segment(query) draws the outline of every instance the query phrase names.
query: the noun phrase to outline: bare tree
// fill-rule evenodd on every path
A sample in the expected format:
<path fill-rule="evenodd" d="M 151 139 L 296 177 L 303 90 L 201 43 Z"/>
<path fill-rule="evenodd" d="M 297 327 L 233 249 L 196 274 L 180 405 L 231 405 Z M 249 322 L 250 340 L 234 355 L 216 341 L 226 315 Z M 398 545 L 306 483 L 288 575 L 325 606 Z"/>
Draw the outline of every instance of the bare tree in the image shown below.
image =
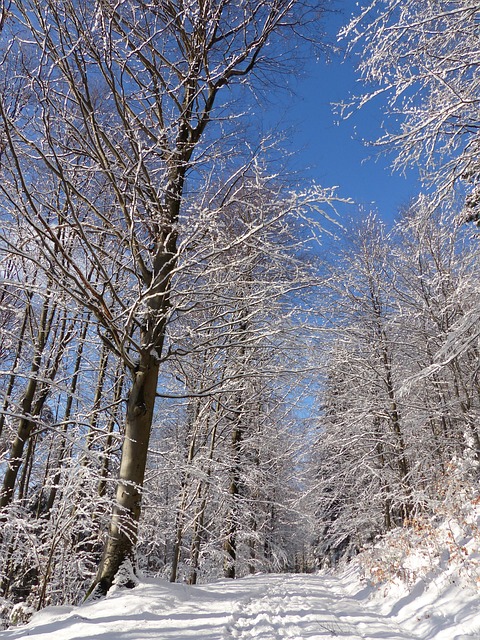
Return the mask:
<path fill-rule="evenodd" d="M 318 17 L 318 11 L 297 0 L 271 0 L 265 3 L 217 1 L 193 2 L 166 0 L 150 4 L 122 0 L 117 3 L 70 0 L 15 1 L 2 33 L 11 52 L 23 48 L 19 32 L 28 36 L 14 76 L 22 79 L 23 112 L 19 114 L 5 90 L 0 100 L 0 117 L 5 137 L 5 181 L 1 188 L 9 208 L 29 224 L 50 270 L 72 297 L 91 311 L 103 328 L 102 339 L 125 364 L 130 374 L 124 439 L 115 506 L 96 585 L 105 594 L 123 562 L 133 559 L 160 364 L 166 356 L 164 348 L 166 328 L 175 311 L 172 307 L 172 289 L 186 254 L 203 228 L 216 222 L 213 209 L 208 220 L 193 219 L 186 203 L 205 196 L 203 176 L 218 170 L 212 144 L 235 131 L 238 112 L 226 104 L 245 88 L 247 80 L 276 65 L 276 55 L 285 60 L 286 40 L 309 28 Z M 91 272 L 97 274 L 93 282 L 86 275 Z"/>
<path fill-rule="evenodd" d="M 322 410 L 319 415 L 318 458 L 318 483 L 320 531 L 322 554 L 333 560 L 375 534 L 400 524 L 411 515 L 414 505 L 412 469 L 413 461 L 412 441 L 405 427 L 404 402 L 399 393 L 403 380 L 402 355 L 399 345 L 403 343 L 401 330 L 396 321 L 395 277 L 391 257 L 391 243 L 382 224 L 373 214 L 350 229 L 343 241 L 341 250 L 336 246 L 337 259 L 324 267 L 324 279 L 319 279 L 320 288 L 324 292 L 322 312 L 331 321 L 325 326 L 323 349 L 329 354 L 324 386 L 320 391 Z"/>
<path fill-rule="evenodd" d="M 317 474 L 312 494 L 318 501 L 318 555 L 322 562 L 335 561 L 376 535 L 438 512 L 438 504 L 453 468 L 468 484 L 478 476 L 478 417 L 479 413 L 477 328 L 470 322 L 478 306 L 479 278 L 477 247 L 471 243 L 467 230 L 453 223 L 455 212 L 432 210 L 429 198 L 420 198 L 404 210 L 401 218 L 389 235 L 373 217 L 349 231 L 340 251 L 335 245 L 335 258 L 324 267 L 325 279 L 319 279 L 319 287 L 328 294 L 318 304 L 328 322 L 322 325 L 320 344 L 329 361 L 319 365 L 325 379 L 319 390 L 319 432 L 313 461 Z M 464 327 L 462 348 L 452 338 L 458 327 Z"/>

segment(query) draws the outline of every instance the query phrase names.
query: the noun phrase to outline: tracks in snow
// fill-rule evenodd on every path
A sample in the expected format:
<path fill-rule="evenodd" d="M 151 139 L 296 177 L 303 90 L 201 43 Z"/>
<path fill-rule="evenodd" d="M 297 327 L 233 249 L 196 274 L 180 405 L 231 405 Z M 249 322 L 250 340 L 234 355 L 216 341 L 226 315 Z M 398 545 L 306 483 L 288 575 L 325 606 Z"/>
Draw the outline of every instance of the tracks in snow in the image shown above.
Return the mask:
<path fill-rule="evenodd" d="M 192 587 L 160 581 L 146 581 L 135 589 L 114 593 L 108 599 L 91 602 L 79 608 L 67 607 L 61 611 L 47 610 L 40 614 L 26 627 L 0 631 L 0 638 L 7 640 L 22 640 L 27 637 L 38 640 L 109 640 L 413 640 L 415 635 L 402 630 L 391 617 L 384 615 L 365 605 L 365 594 L 357 590 L 356 595 L 349 595 L 348 578 L 325 574 L 317 575 L 257 575 L 234 581 L 224 581 Z M 459 640 L 468 636 L 454 635 Z"/>
<path fill-rule="evenodd" d="M 373 612 L 362 607 L 360 603 L 340 592 L 338 583 L 333 579 L 296 575 L 270 576 L 264 589 L 238 603 L 227 626 L 225 640 L 279 640 L 283 639 L 300 640 L 413 640 L 413 636 L 405 632 L 392 622 Z"/>

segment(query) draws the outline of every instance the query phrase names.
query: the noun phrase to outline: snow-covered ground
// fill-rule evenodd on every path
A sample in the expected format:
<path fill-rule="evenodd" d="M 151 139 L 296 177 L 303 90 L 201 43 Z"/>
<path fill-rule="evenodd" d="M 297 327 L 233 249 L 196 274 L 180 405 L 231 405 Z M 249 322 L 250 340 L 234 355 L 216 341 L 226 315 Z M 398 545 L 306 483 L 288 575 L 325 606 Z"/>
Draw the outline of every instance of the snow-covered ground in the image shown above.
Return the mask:
<path fill-rule="evenodd" d="M 36 614 L 28 625 L 0 632 L 0 640 L 17 640 L 25 638 L 40 640 L 85 640 L 95 638 L 102 640 L 217 640 L 273 640 L 287 638 L 298 640 L 383 640 L 471 640 L 480 638 L 480 597 L 465 587 L 448 581 L 425 583 L 418 581 L 410 592 L 390 588 L 387 593 L 362 581 L 354 565 L 339 574 L 325 573 L 314 575 L 285 574 L 258 575 L 234 581 L 223 581 L 195 587 L 168 583 L 160 580 L 146 580 L 133 590 L 112 592 L 106 599 L 77 607 L 50 607 Z"/>

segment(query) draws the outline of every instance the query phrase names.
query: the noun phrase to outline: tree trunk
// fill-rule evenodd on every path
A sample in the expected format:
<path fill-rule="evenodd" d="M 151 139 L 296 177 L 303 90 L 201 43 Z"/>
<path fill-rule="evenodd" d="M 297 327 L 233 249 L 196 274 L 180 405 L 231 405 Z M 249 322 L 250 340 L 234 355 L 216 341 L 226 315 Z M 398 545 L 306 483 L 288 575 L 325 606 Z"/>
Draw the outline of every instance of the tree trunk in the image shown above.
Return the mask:
<path fill-rule="evenodd" d="M 392 507 L 391 500 L 391 490 L 388 482 L 383 477 L 386 473 L 387 464 L 385 459 L 384 448 L 381 429 L 381 420 L 379 416 L 375 416 L 373 421 L 374 427 L 374 433 L 376 442 L 375 447 L 379 465 L 379 474 L 381 479 L 382 488 L 382 492 L 384 495 L 384 525 L 386 530 L 388 531 L 392 529 L 392 516 L 391 511 Z"/>
<path fill-rule="evenodd" d="M 234 579 L 236 574 L 237 534 L 238 524 L 237 520 L 238 512 L 238 502 L 240 491 L 240 449 L 242 437 L 242 431 L 240 426 L 235 426 L 232 435 L 232 448 L 234 464 L 232 469 L 229 489 L 229 493 L 231 500 L 231 504 L 224 544 L 224 550 L 225 554 L 224 561 L 224 577 Z"/>
<path fill-rule="evenodd" d="M 23 458 L 24 447 L 29 437 L 35 423 L 31 418 L 33 411 L 33 403 L 38 384 L 38 377 L 43 355 L 55 312 L 55 308 L 50 312 L 48 298 L 43 303 L 39 324 L 39 328 L 34 356 L 30 372 L 30 377 L 20 405 L 21 415 L 18 425 L 16 437 L 12 443 L 0 495 L 0 509 L 9 505 L 13 499 L 16 480 Z"/>
<path fill-rule="evenodd" d="M 207 503 L 207 489 L 205 486 L 203 498 L 200 492 L 201 502 L 200 507 L 196 514 L 194 523 L 190 557 L 191 571 L 187 583 L 194 586 L 197 582 L 201 546 L 205 512 Z"/>
<path fill-rule="evenodd" d="M 79 339 L 71 383 L 65 407 L 64 418 L 60 434 L 60 439 L 57 456 L 56 464 L 56 468 L 50 492 L 49 492 L 45 508 L 46 518 L 49 519 L 58 491 L 62 466 L 67 448 L 67 444 L 66 435 L 70 424 L 73 402 L 76 392 L 80 371 L 82 361 L 84 344 L 90 320 L 90 316 L 88 314 L 83 323 Z"/>
<path fill-rule="evenodd" d="M 31 309 L 31 294 L 27 294 L 28 300 L 24 313 L 21 327 L 20 328 L 15 355 L 11 370 L 7 387 L 4 398 L 2 409 L 0 415 L 0 436 L 2 435 L 5 423 L 7 410 L 10 403 L 10 398 L 16 381 L 17 375 L 16 371 L 19 363 L 24 343 L 25 335 L 28 321 L 30 317 Z"/>
<path fill-rule="evenodd" d="M 175 582 L 177 578 L 178 566 L 180 559 L 184 530 L 185 513 L 191 480 L 191 475 L 190 468 L 193 463 L 196 454 L 197 430 L 198 405 L 195 401 L 191 417 L 189 421 L 191 429 L 191 433 L 189 433 L 190 440 L 186 462 L 186 468 L 183 475 L 180 487 L 180 497 L 176 515 L 175 540 L 173 549 L 172 566 L 170 576 L 170 582 Z"/>
<path fill-rule="evenodd" d="M 192 540 L 190 561 L 191 567 L 191 572 L 187 582 L 192 585 L 196 584 L 198 572 L 201 546 L 204 529 L 204 522 L 209 492 L 209 484 L 212 473 L 212 463 L 216 445 L 217 423 L 215 423 L 212 430 L 208 461 L 208 465 L 206 473 L 206 480 L 204 484 L 199 483 L 198 496 L 201 500 L 200 508 L 197 511 L 195 518 Z"/>
<path fill-rule="evenodd" d="M 100 410 L 108 362 L 109 351 L 106 345 L 102 345 L 102 349 L 98 366 L 97 383 L 96 385 L 90 421 L 90 427 L 86 439 L 86 444 L 85 453 L 82 462 L 83 465 L 87 466 L 89 462 L 89 455 L 95 436 L 97 429 L 99 409 Z"/>
<path fill-rule="evenodd" d="M 107 540 L 95 582 L 89 593 L 95 591 L 103 595 L 108 592 L 119 569 L 127 560 L 134 566 L 134 556 L 141 506 L 142 490 L 145 473 L 159 371 L 158 358 L 147 352 L 142 358 L 141 363 L 135 374 L 128 401 L 124 440 L 115 503 Z M 124 586 L 133 587 L 133 581 L 127 579 Z"/>
<path fill-rule="evenodd" d="M 114 387 L 113 408 L 108 422 L 106 431 L 107 435 L 103 450 L 101 467 L 99 475 L 99 481 L 97 487 L 98 496 L 102 497 L 106 494 L 107 480 L 109 471 L 111 450 L 114 437 L 114 429 L 116 421 L 118 409 L 122 394 L 125 376 L 124 364 L 120 362 L 117 366 L 115 383 Z"/>
<path fill-rule="evenodd" d="M 392 373 L 391 358 L 387 346 L 387 338 L 385 332 L 382 327 L 381 333 L 383 344 L 383 362 L 385 373 L 385 381 L 386 389 L 390 403 L 389 414 L 389 418 L 394 435 L 395 440 L 394 444 L 395 460 L 399 473 L 401 486 L 404 494 L 402 498 L 401 511 L 401 516 L 404 521 L 409 519 L 413 511 L 412 496 L 412 488 L 410 482 L 410 473 L 405 444 L 401 423 L 401 417 L 397 402 Z"/>

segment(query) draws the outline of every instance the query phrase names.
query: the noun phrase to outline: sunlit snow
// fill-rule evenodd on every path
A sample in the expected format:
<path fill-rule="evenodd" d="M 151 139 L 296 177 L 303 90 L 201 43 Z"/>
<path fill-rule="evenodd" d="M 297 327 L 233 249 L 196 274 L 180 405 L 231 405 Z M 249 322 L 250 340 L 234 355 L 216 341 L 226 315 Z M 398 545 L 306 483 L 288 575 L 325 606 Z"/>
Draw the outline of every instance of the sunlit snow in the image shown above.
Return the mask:
<path fill-rule="evenodd" d="M 78 607 L 50 607 L 36 614 L 27 626 L 0 632 L 0 640 L 28 638 L 40 640 L 86 640 L 93 638 L 108 640 L 245 640 L 251 639 L 272 640 L 287 638 L 298 640 L 383 640 L 463 640 L 480 638 L 480 599 L 476 594 L 450 580 L 426 585 L 420 581 L 410 592 L 404 590 L 383 592 L 361 580 L 353 566 L 341 574 L 320 573 L 316 575 L 288 574 L 258 575 L 234 581 L 222 581 L 207 585 L 192 587 L 155 580 L 143 581 L 136 589 L 111 593 L 108 598 Z"/>

